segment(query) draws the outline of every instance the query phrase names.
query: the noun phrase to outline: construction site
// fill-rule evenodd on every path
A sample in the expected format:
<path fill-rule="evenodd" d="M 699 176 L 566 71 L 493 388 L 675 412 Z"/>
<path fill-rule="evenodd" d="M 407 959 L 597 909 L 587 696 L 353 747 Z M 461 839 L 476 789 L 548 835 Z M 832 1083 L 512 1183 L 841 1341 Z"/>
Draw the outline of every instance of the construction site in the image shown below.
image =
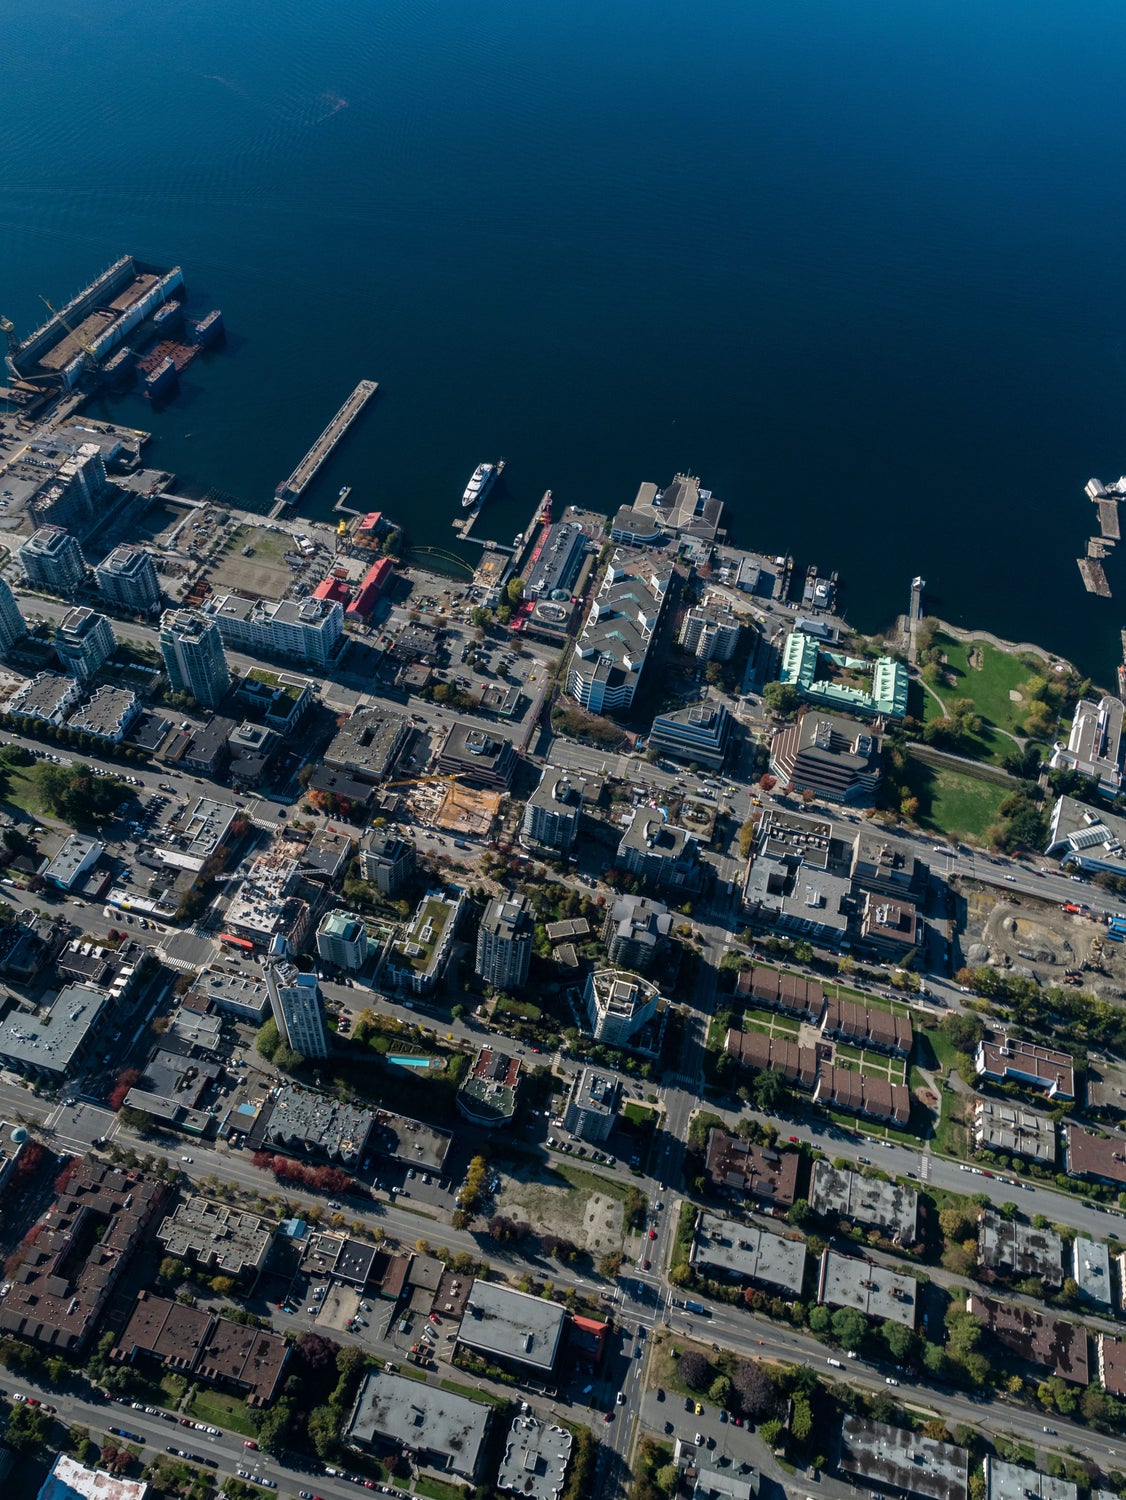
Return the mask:
<path fill-rule="evenodd" d="M 388 783 L 387 789 L 401 788 L 412 821 L 422 826 L 435 828 L 462 837 L 486 840 L 491 837 L 500 816 L 503 798 L 501 793 L 469 787 L 455 775 L 440 775 Z"/>
<path fill-rule="evenodd" d="M 1072 985 L 1106 999 L 1126 998 L 1126 945 L 1082 903 L 1043 901 L 1023 894 L 998 901 L 995 888 L 965 883 L 960 890 L 965 902 L 965 922 L 962 943 L 964 961 L 973 968 L 985 965 L 1006 972 L 1029 975 L 1045 986 Z"/>

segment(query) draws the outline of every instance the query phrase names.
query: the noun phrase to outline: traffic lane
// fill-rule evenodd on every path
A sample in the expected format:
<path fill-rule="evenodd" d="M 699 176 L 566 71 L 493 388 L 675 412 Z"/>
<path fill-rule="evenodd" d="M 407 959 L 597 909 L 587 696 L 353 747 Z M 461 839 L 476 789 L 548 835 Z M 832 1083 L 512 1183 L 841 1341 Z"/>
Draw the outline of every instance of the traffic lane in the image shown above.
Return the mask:
<path fill-rule="evenodd" d="M 1009 1430 L 1044 1448 L 1044 1413 L 1019 1406 L 995 1393 L 976 1397 L 953 1388 L 910 1379 L 899 1368 L 859 1359 L 848 1362 L 841 1352 L 747 1314 L 736 1313 L 725 1307 L 716 1307 L 711 1318 L 690 1317 L 672 1308 L 669 1323 L 674 1331 L 703 1343 L 716 1342 L 753 1358 L 772 1358 L 786 1362 L 821 1366 L 823 1375 L 874 1390 L 887 1389 L 887 1374 L 899 1381 L 895 1399 L 948 1420 L 953 1416 L 993 1432 Z M 1062 1449 L 1071 1444 L 1112 1468 L 1120 1465 L 1114 1440 L 1055 1415 L 1051 1449 Z M 840 1359 L 840 1369 L 824 1368 L 829 1358 Z"/>
<path fill-rule="evenodd" d="M 1037 1183 L 1008 1174 L 1000 1174 L 925 1152 L 922 1145 L 911 1146 L 872 1135 L 855 1140 L 855 1134 L 867 1128 L 859 1120 L 852 1129 L 827 1120 L 782 1120 L 755 1113 L 754 1118 L 777 1125 L 781 1138 L 821 1149 L 829 1158 L 842 1157 L 862 1166 L 870 1164 L 911 1181 L 922 1192 L 930 1185 L 966 1196 L 984 1194 L 997 1206 L 1012 1201 L 1029 1217 L 1041 1212 L 1061 1223 L 1080 1229 L 1097 1239 L 1126 1239 L 1126 1232 L 1116 1221 L 1126 1220 L 1126 1214 L 1111 1206 L 1091 1206 L 1084 1200 L 1050 1184 Z"/>

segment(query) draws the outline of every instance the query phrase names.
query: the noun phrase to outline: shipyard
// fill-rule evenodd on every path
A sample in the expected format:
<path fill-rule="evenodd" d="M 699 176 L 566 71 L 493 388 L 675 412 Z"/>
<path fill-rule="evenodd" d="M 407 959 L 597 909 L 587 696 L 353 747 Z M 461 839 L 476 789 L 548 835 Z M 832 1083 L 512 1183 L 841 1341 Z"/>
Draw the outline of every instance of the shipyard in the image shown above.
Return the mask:
<path fill-rule="evenodd" d="M 8 384 L 0 401 L 0 871 L 0 1099 L 12 1124 L 0 1172 L 32 1174 L 0 1209 L 0 1318 L 23 1391 L 0 1403 L 17 1438 L 22 1409 L 97 1431 L 107 1400 L 128 1405 L 128 1428 L 52 1463 L 71 1494 L 108 1494 L 103 1479 L 176 1494 L 346 1499 L 356 1486 L 454 1500 L 470 1484 L 550 1500 L 629 1500 L 647 1463 L 653 1500 L 848 1497 L 855 1481 L 931 1497 L 963 1496 L 972 1436 L 909 1431 L 894 1391 L 929 1411 L 931 1369 L 956 1370 L 967 1318 L 985 1328 L 972 1392 L 943 1395 L 968 1422 L 1023 1432 L 1029 1465 L 1064 1422 L 1100 1479 L 1117 1470 L 1097 1400 L 1064 1411 L 1053 1379 L 1094 1399 L 1115 1374 L 1126 1270 L 1105 1218 L 1121 1211 L 1126 1044 L 1126 856 L 1126 630 L 1115 697 L 1056 654 L 937 618 L 923 573 L 901 580 L 902 612 L 877 634 L 854 628 L 846 576 L 733 534 L 726 500 L 692 469 L 635 479 L 603 509 L 476 440 L 449 487 L 440 541 L 411 537 L 411 496 L 388 501 L 358 455 L 363 424 L 391 444 L 390 379 L 324 379 L 306 399 L 256 508 L 162 468 L 151 427 L 106 421 L 104 396 L 132 390 L 153 423 L 234 358 L 219 309 L 192 309 L 184 272 L 124 256 L 23 341 L 5 318 Z M 1097 518 L 1079 570 L 1105 596 L 1125 480 L 1086 486 Z M 832 1436 L 808 1435 L 793 1415 L 812 1400 Z M 930 1480 L 907 1473 L 920 1442 L 932 1444 Z M 67 1352 L 62 1390 L 39 1349 Z M 1070 1322 L 1039 1306 L 1064 1297 Z"/>

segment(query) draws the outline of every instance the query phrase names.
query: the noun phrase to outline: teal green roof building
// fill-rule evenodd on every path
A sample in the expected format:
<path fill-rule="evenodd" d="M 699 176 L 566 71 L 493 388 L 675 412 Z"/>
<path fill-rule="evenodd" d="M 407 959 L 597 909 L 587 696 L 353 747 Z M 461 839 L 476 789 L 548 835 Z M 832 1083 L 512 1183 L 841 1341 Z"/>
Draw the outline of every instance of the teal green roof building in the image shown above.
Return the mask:
<path fill-rule="evenodd" d="M 873 663 L 828 651 L 816 638 L 796 629 L 785 643 L 780 680 L 795 687 L 804 700 L 831 709 L 864 717 L 882 716 L 893 719 L 903 719 L 907 710 L 909 678 L 905 665 L 889 657 L 880 657 Z M 818 675 L 820 667 L 828 663 L 840 669 L 871 675 L 871 686 L 869 690 L 834 681 L 830 676 Z"/>

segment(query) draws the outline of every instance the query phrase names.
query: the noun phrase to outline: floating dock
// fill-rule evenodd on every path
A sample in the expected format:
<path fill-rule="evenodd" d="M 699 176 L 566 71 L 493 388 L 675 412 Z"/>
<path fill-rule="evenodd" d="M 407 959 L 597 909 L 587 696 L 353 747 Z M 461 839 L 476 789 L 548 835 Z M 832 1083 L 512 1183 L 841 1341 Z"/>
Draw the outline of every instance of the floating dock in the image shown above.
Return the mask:
<path fill-rule="evenodd" d="M 471 535 L 475 523 L 484 509 L 484 499 L 467 516 L 456 515 L 452 522 L 453 529 L 458 532 L 462 541 L 475 541 L 487 548 L 498 547 L 497 543 L 479 539 Z M 503 457 L 496 463 L 496 472 L 485 498 L 501 477 L 508 461 Z"/>
<path fill-rule="evenodd" d="M 270 513 L 271 517 L 277 516 L 287 507 L 297 502 L 320 468 L 334 450 L 351 425 L 378 389 L 378 382 L 362 379 L 287 480 L 278 486 L 275 492 L 275 503 Z"/>
<path fill-rule="evenodd" d="M 1116 541 L 1121 539 L 1120 523 L 1117 503 L 1109 499 L 1097 501 L 1097 507 L 1101 532 L 1103 538 Z"/>
<path fill-rule="evenodd" d="M 1111 591 L 1103 568 L 1101 563 L 1088 557 L 1076 559 L 1086 590 L 1103 598 L 1111 598 Z"/>

